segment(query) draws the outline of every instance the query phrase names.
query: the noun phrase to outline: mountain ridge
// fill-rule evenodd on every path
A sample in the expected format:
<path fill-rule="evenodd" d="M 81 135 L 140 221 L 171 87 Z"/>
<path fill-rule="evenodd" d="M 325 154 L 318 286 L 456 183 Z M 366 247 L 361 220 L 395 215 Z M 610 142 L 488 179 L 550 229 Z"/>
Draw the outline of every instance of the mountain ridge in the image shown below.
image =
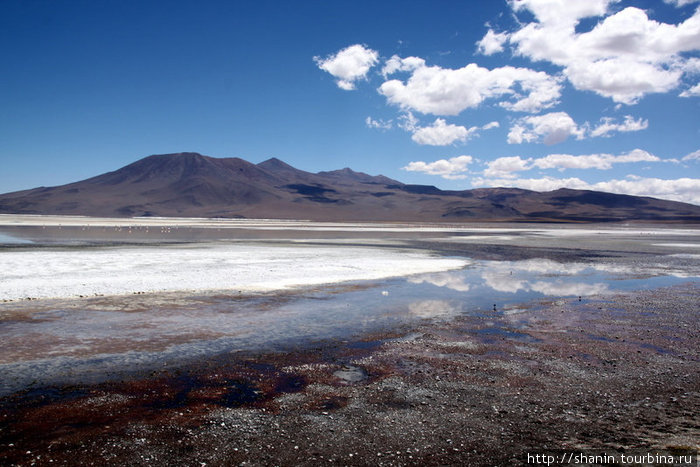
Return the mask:
<path fill-rule="evenodd" d="M 426 222 L 513 221 L 600 222 L 619 221 L 700 222 L 700 206 L 653 198 L 564 188 L 548 192 L 539 192 L 517 188 L 481 188 L 469 190 L 443 190 L 430 185 L 405 184 L 382 175 L 371 175 L 348 168 L 315 173 L 302 171 L 274 157 L 257 164 L 239 158 L 215 158 L 192 152 L 148 156 L 116 170 L 65 185 L 30 189 L 0 195 L 0 214 L 58 214 L 112 217 L 154 216 L 306 219 L 320 221 L 417 221 Z"/>

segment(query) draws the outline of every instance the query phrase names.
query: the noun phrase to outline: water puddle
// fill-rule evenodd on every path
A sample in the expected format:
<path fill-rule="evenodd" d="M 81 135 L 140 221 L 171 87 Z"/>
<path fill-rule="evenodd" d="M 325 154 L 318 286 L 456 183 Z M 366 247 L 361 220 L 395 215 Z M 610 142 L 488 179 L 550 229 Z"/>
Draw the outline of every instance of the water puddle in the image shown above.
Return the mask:
<path fill-rule="evenodd" d="M 18 237 L 0 232 L 0 246 L 7 245 L 27 245 L 35 243 L 30 240 Z"/>
<path fill-rule="evenodd" d="M 538 342 L 539 340 L 525 333 L 518 332 L 511 329 L 506 329 L 499 327 L 489 327 L 471 331 L 481 338 L 484 343 L 491 343 L 496 342 L 501 339 L 510 339 L 529 343 Z"/>
<path fill-rule="evenodd" d="M 283 351 L 318 342 L 349 340 L 359 348 L 371 348 L 375 343 L 356 342 L 358 336 L 428 320 L 448 320 L 460 315 L 488 318 L 519 311 L 517 305 L 536 299 L 573 299 L 617 291 L 661 287 L 698 279 L 665 275 L 640 278 L 639 271 L 600 264 L 562 263 L 546 260 L 476 261 L 460 270 L 308 290 L 279 296 L 271 294 L 246 297 L 231 296 L 195 297 L 196 306 L 176 307 L 162 303 L 136 311 L 121 311 L 117 307 L 100 309 L 45 309 L 26 315 L 0 315 L 0 329 L 4 344 L 0 350 L 0 396 L 29 387 L 96 382 L 123 377 L 131 372 L 178 367 L 190 361 L 245 351 Z M 527 342 L 530 337 L 513 330 L 486 326 L 477 332 L 482 340 L 512 339 Z M 253 397 L 254 389 L 231 383 L 225 405 Z M 279 392 L 300 391 L 306 383 L 291 377 L 280 382 Z M 341 370 L 337 377 L 350 382 L 366 377 L 352 368 Z M 182 404 L 189 393 L 187 382 L 183 382 L 182 392 L 175 395 L 169 404 Z"/>

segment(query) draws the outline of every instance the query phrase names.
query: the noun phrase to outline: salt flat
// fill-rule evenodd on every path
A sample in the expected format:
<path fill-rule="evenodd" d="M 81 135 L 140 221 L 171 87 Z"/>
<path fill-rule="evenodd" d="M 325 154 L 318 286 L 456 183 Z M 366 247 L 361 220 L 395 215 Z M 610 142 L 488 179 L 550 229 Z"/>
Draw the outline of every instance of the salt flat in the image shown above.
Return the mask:
<path fill-rule="evenodd" d="M 662 231 L 664 235 L 681 236 L 696 234 L 699 229 L 695 226 L 674 225 L 618 224 L 560 224 L 528 223 L 516 224 L 480 222 L 476 223 L 380 222 L 320 222 L 304 220 L 263 219 L 195 218 L 152 217 L 118 218 L 106 218 L 79 216 L 0 214 L 0 228 L 9 226 L 60 227 L 110 227 L 115 228 L 158 227 L 212 229 L 287 230 L 322 231 L 394 232 L 481 233 L 488 235 L 508 233 L 526 233 L 548 236 L 630 236 L 657 235 Z"/>
<path fill-rule="evenodd" d="M 221 290 L 238 291 L 267 291 L 322 284 L 358 280 L 371 280 L 411 274 L 441 271 L 460 268 L 467 264 L 467 260 L 435 257 L 428 253 L 395 249 L 360 247 L 329 247 L 269 244 L 261 245 L 238 243 L 234 244 L 211 244 L 71 249 L 33 249 L 4 251 L 0 253 L 3 265 L 0 275 L 0 299 L 9 300 L 32 298 L 63 298 L 83 296 L 132 294 L 138 292 L 199 291 Z"/>
<path fill-rule="evenodd" d="M 184 291 L 269 291 L 358 280 L 371 280 L 458 269 L 468 265 L 471 245 L 497 245 L 535 249 L 547 248 L 653 252 L 664 255 L 693 251 L 700 242 L 700 230 L 691 226 L 622 225 L 482 224 L 332 223 L 278 220 L 163 218 L 95 218 L 71 216 L 0 215 L 0 300 L 16 300 L 30 298 L 72 298 L 85 296 Z M 436 250 L 449 249 L 452 254 L 437 256 Z"/>

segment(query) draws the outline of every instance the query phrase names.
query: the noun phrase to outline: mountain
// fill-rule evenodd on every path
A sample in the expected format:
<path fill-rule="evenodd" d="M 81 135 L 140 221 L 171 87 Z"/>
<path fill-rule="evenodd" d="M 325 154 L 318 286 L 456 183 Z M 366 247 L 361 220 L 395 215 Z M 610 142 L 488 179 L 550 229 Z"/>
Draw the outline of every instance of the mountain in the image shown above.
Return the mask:
<path fill-rule="evenodd" d="M 0 195 L 0 213 L 83 215 L 113 217 L 150 216 L 305 219 L 323 221 L 437 221 L 456 222 L 481 220 L 500 221 L 547 221 L 592 222 L 634 220 L 688 222 L 700 222 L 700 206 L 650 198 L 581 190 L 561 189 L 544 193 L 514 188 L 485 188 L 461 191 L 445 191 L 432 186 L 405 184 L 380 175 L 374 176 L 348 169 L 314 173 L 299 170 L 274 157 L 256 165 L 239 158 L 211 158 L 193 152 L 150 156 L 117 170 L 82 181 L 55 187 L 43 187 Z"/>

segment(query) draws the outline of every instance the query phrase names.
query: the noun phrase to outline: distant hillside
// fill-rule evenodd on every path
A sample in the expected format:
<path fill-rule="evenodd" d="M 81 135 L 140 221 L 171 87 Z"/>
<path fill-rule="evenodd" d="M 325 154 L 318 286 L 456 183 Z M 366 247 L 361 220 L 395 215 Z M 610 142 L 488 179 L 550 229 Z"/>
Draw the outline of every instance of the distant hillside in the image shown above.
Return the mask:
<path fill-rule="evenodd" d="M 594 222 L 634 220 L 683 222 L 700 222 L 700 206 L 658 199 L 581 190 L 562 189 L 544 193 L 512 188 L 488 188 L 460 191 L 444 191 L 432 186 L 404 184 L 383 176 L 373 176 L 346 168 L 341 170 L 313 173 L 302 171 L 274 158 L 256 165 L 239 158 L 211 158 L 193 152 L 150 156 L 115 171 L 63 186 L 38 188 L 0 195 L 0 213 L 88 215 L 114 217 L 150 216 L 305 219 L 321 221 L 443 221 L 457 222 L 483 220 L 496 221 L 543 221 Z"/>

